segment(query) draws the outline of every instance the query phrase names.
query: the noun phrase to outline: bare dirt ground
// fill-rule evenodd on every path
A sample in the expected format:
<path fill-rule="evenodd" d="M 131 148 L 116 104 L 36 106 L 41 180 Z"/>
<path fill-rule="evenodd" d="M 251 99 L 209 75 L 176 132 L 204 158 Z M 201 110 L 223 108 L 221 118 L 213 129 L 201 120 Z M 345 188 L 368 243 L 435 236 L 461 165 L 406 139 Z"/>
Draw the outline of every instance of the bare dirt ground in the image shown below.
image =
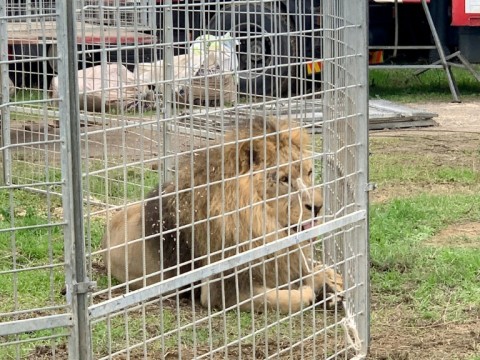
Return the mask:
<path fill-rule="evenodd" d="M 387 309 L 381 301 L 372 296 L 372 317 L 370 359 L 381 360 L 397 360 L 458 359 L 473 360 L 480 359 L 480 309 L 467 309 L 469 320 L 456 322 L 441 321 L 431 324 L 419 325 L 407 302 L 394 309 Z M 415 108 L 421 108 L 438 114 L 436 127 L 388 131 L 378 131 L 370 133 L 372 138 L 392 137 L 407 138 L 409 141 L 402 141 L 403 147 L 384 150 L 391 152 L 412 154 L 416 152 L 425 156 L 430 156 L 439 167 L 443 164 L 468 162 L 468 166 L 479 167 L 478 156 L 472 157 L 462 155 L 480 151 L 480 100 L 475 102 L 455 103 L 440 103 L 408 104 Z M 427 246 L 452 246 L 480 248 L 478 240 L 480 236 L 480 220 L 448 227 L 426 243 Z M 418 184 L 408 184 L 380 189 L 372 194 L 372 202 L 384 202 L 394 196 L 407 196 L 417 191 L 436 193 L 458 192 L 471 193 L 478 193 L 479 184 L 461 188 L 447 181 L 443 184 L 428 185 L 418 190 Z"/>

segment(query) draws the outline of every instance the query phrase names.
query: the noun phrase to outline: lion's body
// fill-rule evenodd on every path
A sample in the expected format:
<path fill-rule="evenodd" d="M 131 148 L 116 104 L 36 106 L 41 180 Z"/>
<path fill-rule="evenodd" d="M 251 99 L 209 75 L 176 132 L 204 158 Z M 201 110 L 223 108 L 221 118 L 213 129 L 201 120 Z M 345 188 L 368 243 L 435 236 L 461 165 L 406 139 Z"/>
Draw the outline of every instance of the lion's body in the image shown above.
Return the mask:
<path fill-rule="evenodd" d="M 127 280 L 140 279 L 130 284 L 130 289 L 138 289 L 144 285 L 143 280 L 145 276 L 159 271 L 159 243 L 157 239 L 151 239 L 143 242 L 142 235 L 143 224 L 142 209 L 143 204 L 135 204 L 127 207 L 126 211 L 121 211 L 116 213 L 109 222 L 109 231 L 104 237 L 102 247 L 107 250 L 103 254 L 104 261 L 107 268 L 111 269 L 111 276 L 122 282 L 126 282 Z M 146 278 L 145 285 L 150 285 L 159 281 L 159 276 L 152 276 Z M 127 235 L 125 240 L 125 230 Z"/>
<path fill-rule="evenodd" d="M 189 161 L 179 168 L 177 186 L 167 184 L 151 193 L 145 204 L 145 234 L 152 245 L 151 251 L 158 251 L 163 243 L 157 269 L 166 269 L 181 263 L 188 263 L 177 270 L 182 273 L 283 238 L 299 230 L 313 226 L 322 204 L 321 191 L 312 184 L 312 154 L 309 150 L 309 136 L 301 130 L 291 130 L 285 125 L 279 126 L 275 121 L 269 121 L 264 125 L 256 126 L 227 138 L 222 146 L 213 146 L 206 151 L 195 153 L 193 167 Z M 308 265 L 313 256 L 309 242 L 274 253 L 267 258 L 208 279 L 201 283 L 201 304 L 216 307 L 229 307 L 239 303 L 241 309 L 259 311 L 278 307 L 281 312 L 296 311 L 312 302 L 325 284 L 329 290 L 341 291 L 341 276 L 317 266 L 312 277 Z M 127 230 L 127 242 L 131 241 L 130 234 L 137 235 L 142 232 Z M 162 275 L 164 279 L 177 274 L 175 269 Z M 110 224 L 110 238 L 115 231 L 111 226 L 119 226 L 118 221 Z M 124 230 L 116 232 L 123 237 L 119 242 L 125 242 Z"/>

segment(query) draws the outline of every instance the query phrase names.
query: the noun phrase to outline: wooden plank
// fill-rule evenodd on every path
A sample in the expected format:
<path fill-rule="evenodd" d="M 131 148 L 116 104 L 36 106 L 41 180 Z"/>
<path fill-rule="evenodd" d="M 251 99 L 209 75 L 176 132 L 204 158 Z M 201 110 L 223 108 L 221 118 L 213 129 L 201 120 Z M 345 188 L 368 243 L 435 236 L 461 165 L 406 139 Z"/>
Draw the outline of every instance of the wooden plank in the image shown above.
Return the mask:
<path fill-rule="evenodd" d="M 435 126 L 438 124 L 432 119 L 419 120 L 406 121 L 390 122 L 385 122 L 369 123 L 369 130 L 379 130 L 394 129 L 407 128 L 424 127 L 428 127 Z"/>

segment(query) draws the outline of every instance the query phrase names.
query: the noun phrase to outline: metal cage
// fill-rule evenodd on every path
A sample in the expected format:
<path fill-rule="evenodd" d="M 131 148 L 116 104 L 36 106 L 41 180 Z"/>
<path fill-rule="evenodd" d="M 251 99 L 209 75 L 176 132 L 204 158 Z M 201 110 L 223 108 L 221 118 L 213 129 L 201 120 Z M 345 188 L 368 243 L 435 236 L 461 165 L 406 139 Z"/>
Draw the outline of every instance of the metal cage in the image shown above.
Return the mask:
<path fill-rule="evenodd" d="M 0 187 L 0 358 L 97 359 L 284 359 L 366 358 L 369 342 L 368 204 L 367 2 L 339 0 L 275 1 L 120 1 L 56 1 L 0 2 L 0 105 L 2 181 Z"/>

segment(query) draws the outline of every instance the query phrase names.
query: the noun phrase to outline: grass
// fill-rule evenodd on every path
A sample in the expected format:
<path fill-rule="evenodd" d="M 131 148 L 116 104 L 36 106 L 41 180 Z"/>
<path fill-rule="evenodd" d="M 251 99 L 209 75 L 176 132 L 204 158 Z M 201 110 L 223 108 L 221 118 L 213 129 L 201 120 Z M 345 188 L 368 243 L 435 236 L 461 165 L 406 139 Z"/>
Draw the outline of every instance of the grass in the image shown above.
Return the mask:
<path fill-rule="evenodd" d="M 480 263 L 480 253 L 477 248 L 458 248 L 454 246 L 442 248 L 432 247 L 423 245 L 427 240 L 449 225 L 473 221 L 480 217 L 480 196 L 457 195 L 439 196 L 423 195 L 412 198 L 397 199 L 385 204 L 371 206 L 371 253 L 373 270 L 372 275 L 372 288 L 381 293 L 387 292 L 389 296 L 387 300 L 392 307 L 404 301 L 404 295 L 407 291 L 420 320 L 438 320 L 444 316 L 445 305 L 449 300 L 459 308 L 474 306 L 480 306 L 480 289 L 478 282 Z M 449 311 L 446 320 L 459 319 L 461 312 Z"/>
<path fill-rule="evenodd" d="M 416 70 L 402 69 L 371 69 L 369 73 L 369 81 L 370 97 L 374 99 L 378 97 L 394 101 L 407 102 L 436 101 L 451 101 L 452 99 L 445 71 L 436 69 L 430 70 L 420 75 L 415 75 Z M 476 98 L 480 95 L 480 84 L 472 74 L 462 69 L 453 68 L 452 71 L 458 86 L 460 95 L 463 101 Z M 475 65 L 474 67 L 480 74 L 480 66 Z"/>
<path fill-rule="evenodd" d="M 104 203 L 119 204 L 141 198 L 143 192 L 149 192 L 159 181 L 160 177 L 159 172 L 143 166 L 126 165 L 125 169 L 114 169 L 102 170 L 102 164 L 92 161 L 85 164 L 88 166 L 88 176 L 84 176 L 83 181 L 83 185 L 85 190 L 93 199 Z M 46 159 L 40 156 L 36 161 L 30 161 L 22 154 L 17 154 L 13 157 L 12 170 L 12 183 L 19 185 L 22 184 L 26 185 L 47 182 L 60 182 L 62 179 L 60 165 L 59 163 L 50 164 L 49 168 L 45 169 L 44 165 L 41 161 Z M 46 186 L 34 186 L 39 190 L 60 194 L 61 190 L 61 185 L 52 185 Z"/>
<path fill-rule="evenodd" d="M 469 333 L 469 324 L 480 316 L 476 309 L 480 309 L 480 235 L 465 235 L 462 231 L 464 224 L 476 224 L 480 216 L 480 173 L 477 165 L 480 160 L 480 149 L 474 135 L 460 134 L 458 138 L 449 134 L 422 138 L 411 135 L 392 137 L 372 137 L 370 147 L 372 154 L 370 160 L 371 181 L 378 183 L 380 196 L 373 196 L 370 209 L 371 284 L 373 302 L 372 333 L 376 339 L 390 336 L 397 349 L 411 346 L 411 333 L 420 332 L 425 339 L 443 338 L 444 343 L 450 343 L 449 347 L 438 346 L 448 358 L 477 359 L 478 348 L 467 346 L 468 342 L 459 340 L 458 332 L 465 326 L 465 333 Z M 378 350 L 380 358 L 401 358 L 400 354 L 381 346 Z M 434 240 L 447 229 L 456 234 L 441 242 Z M 442 358 L 431 349 L 422 358 Z M 382 324 L 394 322 L 395 326 L 387 331 Z M 414 357 L 421 353 L 412 356 L 409 350 L 404 353 Z M 452 330 L 448 329 L 453 324 L 457 326 Z M 386 339 L 382 344 L 390 344 Z M 454 346 L 457 340 L 460 345 Z"/>

